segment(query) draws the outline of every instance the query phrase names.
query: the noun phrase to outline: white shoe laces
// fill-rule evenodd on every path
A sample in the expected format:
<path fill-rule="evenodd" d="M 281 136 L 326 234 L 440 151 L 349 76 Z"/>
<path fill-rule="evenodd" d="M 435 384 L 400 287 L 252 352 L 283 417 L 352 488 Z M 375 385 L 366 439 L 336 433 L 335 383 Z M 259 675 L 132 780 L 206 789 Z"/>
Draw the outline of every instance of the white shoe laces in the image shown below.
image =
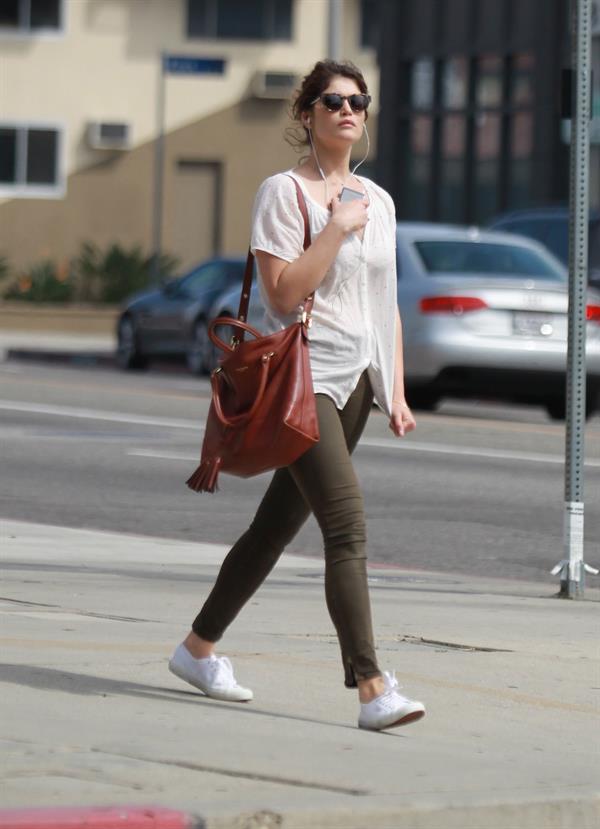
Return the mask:
<path fill-rule="evenodd" d="M 376 703 L 376 707 L 384 711 L 391 711 L 397 709 L 399 702 L 407 702 L 407 698 L 400 694 L 398 690 L 400 687 L 395 676 L 395 672 L 384 672 L 383 677 L 386 689 L 384 693 L 372 700 L 372 703 Z"/>
<path fill-rule="evenodd" d="M 226 656 L 220 657 L 215 657 L 209 661 L 209 666 L 212 675 L 211 679 L 214 684 L 223 687 L 232 687 L 237 685 L 233 672 L 232 664 Z"/>

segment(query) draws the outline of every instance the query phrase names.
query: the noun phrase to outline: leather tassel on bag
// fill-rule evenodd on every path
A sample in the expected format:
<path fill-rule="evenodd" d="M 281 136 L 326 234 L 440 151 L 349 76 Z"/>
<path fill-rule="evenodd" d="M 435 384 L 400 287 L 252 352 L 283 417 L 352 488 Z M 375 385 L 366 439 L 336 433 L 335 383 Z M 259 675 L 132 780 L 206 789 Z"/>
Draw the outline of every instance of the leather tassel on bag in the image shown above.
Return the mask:
<path fill-rule="evenodd" d="M 189 488 L 197 492 L 205 492 L 214 493 L 218 488 L 217 481 L 219 472 L 221 465 L 221 457 L 214 457 L 201 463 L 186 482 Z"/>

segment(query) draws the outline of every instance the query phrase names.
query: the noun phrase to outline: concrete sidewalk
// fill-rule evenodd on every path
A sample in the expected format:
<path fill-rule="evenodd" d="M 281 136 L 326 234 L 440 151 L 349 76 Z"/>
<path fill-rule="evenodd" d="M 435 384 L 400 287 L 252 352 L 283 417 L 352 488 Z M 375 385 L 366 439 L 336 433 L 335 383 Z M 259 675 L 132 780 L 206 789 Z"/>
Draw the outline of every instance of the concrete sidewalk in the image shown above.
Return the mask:
<path fill-rule="evenodd" d="M 324 604 L 322 562 L 286 555 L 226 637 L 222 650 L 233 658 L 239 680 L 255 690 L 255 702 L 236 705 L 209 700 L 168 673 L 166 663 L 212 583 L 225 550 L 214 546 L 92 531 L 66 529 L 4 520 L 2 524 L 3 594 L 2 602 L 2 807 L 136 805 L 180 808 L 204 820 L 208 828 L 316 827 L 442 829 L 595 828 L 600 820 L 598 730 L 600 682 L 598 636 L 600 592 L 588 588 L 585 602 L 559 601 L 538 585 L 376 567 L 371 569 L 372 596 L 381 667 L 396 670 L 407 694 L 424 700 L 429 712 L 422 722 L 381 734 L 358 730 L 356 693 L 343 688 L 337 645 Z"/>

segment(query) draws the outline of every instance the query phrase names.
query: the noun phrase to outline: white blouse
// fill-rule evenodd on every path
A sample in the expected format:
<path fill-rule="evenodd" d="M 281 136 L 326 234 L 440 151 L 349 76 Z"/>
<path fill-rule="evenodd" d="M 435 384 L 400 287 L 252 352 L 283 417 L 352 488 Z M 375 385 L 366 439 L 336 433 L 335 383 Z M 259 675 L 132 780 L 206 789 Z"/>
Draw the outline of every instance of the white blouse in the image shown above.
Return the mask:
<path fill-rule="evenodd" d="M 367 222 L 362 240 L 354 233 L 346 237 L 337 256 L 315 293 L 310 332 L 310 358 L 315 393 L 328 394 L 339 410 L 344 407 L 364 370 L 368 371 L 376 403 L 390 416 L 394 379 L 397 293 L 396 280 L 396 225 L 394 205 L 388 193 L 367 178 L 357 176 L 364 186 L 369 200 Z M 252 226 L 251 249 L 264 251 L 288 262 L 295 261 L 303 252 L 304 227 L 291 175 L 300 185 L 305 197 L 312 239 L 316 238 L 330 219 L 330 212 L 310 197 L 301 178 L 290 171 L 269 177 L 262 183 L 255 200 Z M 283 315 L 270 306 L 259 269 L 259 288 L 266 311 L 264 333 L 272 333 L 289 325 L 297 319 L 297 313 Z"/>

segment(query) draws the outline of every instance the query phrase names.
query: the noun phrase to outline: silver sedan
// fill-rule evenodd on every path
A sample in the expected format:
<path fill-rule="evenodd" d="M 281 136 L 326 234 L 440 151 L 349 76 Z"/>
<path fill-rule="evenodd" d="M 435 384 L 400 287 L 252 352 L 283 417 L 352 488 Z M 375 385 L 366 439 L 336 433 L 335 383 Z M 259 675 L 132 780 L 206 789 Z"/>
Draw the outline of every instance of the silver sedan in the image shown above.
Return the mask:
<path fill-rule="evenodd" d="M 444 396 L 485 397 L 544 405 L 552 418 L 564 418 L 567 326 L 567 273 L 563 265 L 540 244 L 520 236 L 471 228 L 422 223 L 398 223 L 397 234 L 398 298 L 403 324 L 407 397 L 414 408 L 433 409 Z M 600 294 L 589 291 L 587 332 L 588 414 L 597 408 L 600 385 Z M 240 290 L 233 288 L 221 295 L 212 307 L 211 316 L 236 316 Z M 248 321 L 260 330 L 263 311 L 257 285 L 253 286 Z M 213 349 L 204 362 L 214 366 L 219 355 Z"/>
<path fill-rule="evenodd" d="M 481 396 L 544 404 L 551 418 L 564 418 L 567 335 L 568 279 L 564 266 L 539 243 L 511 234 L 433 224 L 399 223 L 397 233 L 398 299 L 403 321 L 407 394 L 414 407 L 433 408 L 444 395 Z M 588 290 L 587 329 L 588 415 L 596 408 L 600 381 L 600 294 Z"/>

